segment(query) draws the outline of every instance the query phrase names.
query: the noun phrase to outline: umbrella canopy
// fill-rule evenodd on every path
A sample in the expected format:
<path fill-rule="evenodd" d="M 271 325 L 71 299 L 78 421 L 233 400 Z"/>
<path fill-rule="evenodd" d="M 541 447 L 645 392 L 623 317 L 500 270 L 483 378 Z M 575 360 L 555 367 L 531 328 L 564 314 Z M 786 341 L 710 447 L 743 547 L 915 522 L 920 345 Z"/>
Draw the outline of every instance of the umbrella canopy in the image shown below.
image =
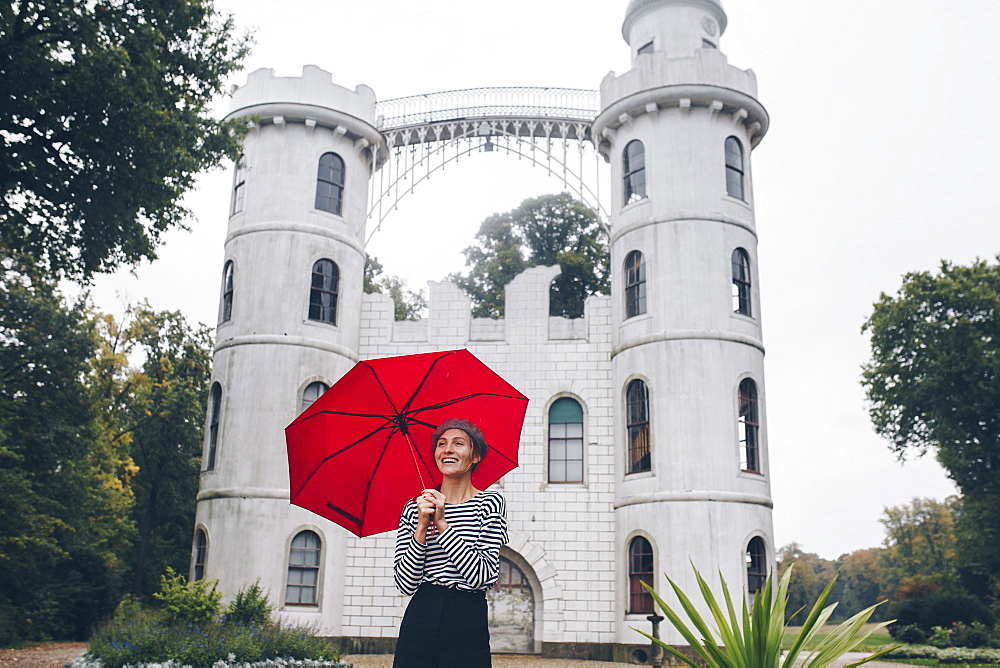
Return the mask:
<path fill-rule="evenodd" d="M 490 449 L 472 476 L 473 486 L 483 490 L 517 466 L 519 440 L 528 399 L 466 349 L 361 361 L 284 429 L 288 454 L 291 502 L 333 521 L 361 537 L 395 529 L 404 503 L 425 488 L 439 485 L 442 478 L 433 459 L 432 433 L 447 418 L 468 418 L 482 429 Z"/>

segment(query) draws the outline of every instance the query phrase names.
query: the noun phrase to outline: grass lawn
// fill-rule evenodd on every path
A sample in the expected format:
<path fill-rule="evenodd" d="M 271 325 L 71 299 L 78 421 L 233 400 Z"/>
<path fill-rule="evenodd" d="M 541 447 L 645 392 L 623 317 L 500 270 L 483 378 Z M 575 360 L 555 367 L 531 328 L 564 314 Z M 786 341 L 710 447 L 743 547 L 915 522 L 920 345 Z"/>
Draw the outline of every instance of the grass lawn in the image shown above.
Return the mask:
<path fill-rule="evenodd" d="M 894 643 L 888 632 L 884 630 L 875 633 L 858 646 L 854 651 L 869 652 L 873 652 L 886 645 Z M 833 624 L 829 624 L 820 629 L 814 637 L 812 642 L 806 645 L 805 650 L 811 650 L 823 638 L 833 632 L 837 625 Z M 797 626 L 791 626 L 786 629 L 781 648 L 786 649 L 790 648 L 795 637 L 801 631 L 801 627 Z M 866 632 L 878 624 L 872 623 L 864 626 Z"/>

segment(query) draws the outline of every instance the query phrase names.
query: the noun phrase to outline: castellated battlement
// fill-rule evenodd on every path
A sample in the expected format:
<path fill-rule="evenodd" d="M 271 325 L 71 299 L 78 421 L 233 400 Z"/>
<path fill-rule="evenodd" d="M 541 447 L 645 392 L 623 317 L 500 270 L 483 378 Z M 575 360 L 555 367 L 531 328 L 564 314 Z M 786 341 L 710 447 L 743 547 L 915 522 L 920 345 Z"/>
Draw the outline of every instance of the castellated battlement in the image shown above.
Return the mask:
<path fill-rule="evenodd" d="M 390 344 L 424 344 L 436 347 L 466 347 L 469 343 L 526 344 L 561 341 L 597 344 L 610 342 L 610 326 L 611 310 L 609 296 L 592 296 L 586 300 L 584 317 L 573 319 L 549 316 L 549 292 L 552 281 L 562 272 L 560 266 L 540 266 L 527 269 L 512 280 L 505 288 L 505 319 L 473 318 L 471 314 L 471 299 L 454 283 L 429 281 L 429 316 L 416 321 L 395 321 L 393 301 L 385 294 L 365 294 L 362 305 L 361 342 L 362 347 Z"/>
<path fill-rule="evenodd" d="M 314 116 L 323 117 L 333 110 L 375 126 L 376 119 L 375 105 L 376 99 L 374 91 L 366 85 L 360 84 L 353 91 L 333 83 L 331 73 L 314 65 L 305 65 L 302 70 L 302 77 L 277 77 L 272 68 L 261 68 L 249 74 L 246 84 L 235 89 L 232 94 L 229 116 L 245 115 L 249 113 L 260 113 L 262 105 L 279 107 L 307 114 L 310 108 L 314 110 Z"/>

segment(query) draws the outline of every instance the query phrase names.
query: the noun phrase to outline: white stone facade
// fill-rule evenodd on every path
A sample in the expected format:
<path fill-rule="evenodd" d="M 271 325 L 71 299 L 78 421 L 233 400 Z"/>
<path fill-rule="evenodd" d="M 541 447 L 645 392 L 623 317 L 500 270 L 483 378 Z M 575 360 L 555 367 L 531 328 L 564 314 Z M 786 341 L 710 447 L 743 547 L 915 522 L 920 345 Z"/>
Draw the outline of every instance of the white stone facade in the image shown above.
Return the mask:
<path fill-rule="evenodd" d="M 630 614 L 628 546 L 639 535 L 652 546 L 654 587 L 667 591 L 666 574 L 692 591 L 691 562 L 713 580 L 720 571 L 732 586 L 747 585 L 747 549 L 752 538 L 763 540 L 768 566 L 774 558 L 750 151 L 767 131 L 767 114 L 757 101 L 754 73 L 733 68 L 715 47 L 727 20 L 717 0 L 631 0 L 623 29 L 634 55 L 632 71 L 605 77 L 593 137 L 612 166 L 611 296 L 588 298 L 583 319 L 550 318 L 547 293 L 559 267 L 535 267 L 507 285 L 503 320 L 473 319 L 468 297 L 450 283 L 431 283 L 428 317 L 416 322 L 394 322 L 390 298 L 362 292 L 368 178 L 381 147 L 373 92 L 363 85 L 352 91 L 332 84 L 329 73 L 308 65 L 300 78 L 278 78 L 262 69 L 234 94 L 231 116 L 253 116 L 257 124 L 245 140 L 243 204 L 231 213 L 224 263 L 233 262 L 231 317 L 218 328 L 209 419 L 192 564 L 230 593 L 258 579 L 277 602 L 285 600 L 292 539 L 302 531 L 314 532 L 320 543 L 316 604 L 280 606 L 284 617 L 314 624 L 326 636 L 394 639 L 406 602 L 393 588 L 391 566 L 394 533 L 362 539 L 289 503 L 283 429 L 299 413 L 304 389 L 316 380 L 331 385 L 358 360 L 466 347 L 530 398 L 518 467 L 498 484 L 508 501 L 510 543 L 501 554 L 525 576 L 533 608 L 527 651 L 621 658 L 645 640 L 631 628 L 650 629 L 644 614 Z M 548 483 L 548 417 L 553 401 L 572 397 L 584 410 L 584 475 L 581 483 Z M 649 388 L 649 470 L 629 473 L 626 387 L 637 378 Z M 340 269 L 335 324 L 309 319 L 311 267 L 326 257 Z M 331 150 L 346 162 L 342 210 L 338 215 L 315 209 L 317 160 Z M 749 378 L 757 389 L 758 459 L 754 466 L 741 465 L 740 384 Z M 641 251 L 646 267 L 646 305 L 643 313 L 627 314 L 624 262 L 632 251 Z M 622 154 L 633 139 L 644 145 L 645 196 L 626 203 Z M 743 248 L 749 260 L 749 313 L 734 312 L 731 254 Z M 734 138 L 743 149 L 740 197 L 727 186 L 726 138 Z"/>

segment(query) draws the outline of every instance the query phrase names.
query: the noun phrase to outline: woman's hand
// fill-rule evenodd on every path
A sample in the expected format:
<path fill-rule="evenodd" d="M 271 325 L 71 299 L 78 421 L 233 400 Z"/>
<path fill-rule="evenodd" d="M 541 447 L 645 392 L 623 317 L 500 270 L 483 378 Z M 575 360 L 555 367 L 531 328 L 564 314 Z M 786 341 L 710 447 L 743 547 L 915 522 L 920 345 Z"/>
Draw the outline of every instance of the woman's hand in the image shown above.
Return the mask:
<path fill-rule="evenodd" d="M 438 532 L 444 531 L 448 526 L 444 519 L 444 494 L 432 489 L 424 489 L 415 500 L 417 507 L 417 522 L 414 532 L 415 539 L 422 544 L 426 544 L 426 534 L 432 522 L 435 526 Z"/>

